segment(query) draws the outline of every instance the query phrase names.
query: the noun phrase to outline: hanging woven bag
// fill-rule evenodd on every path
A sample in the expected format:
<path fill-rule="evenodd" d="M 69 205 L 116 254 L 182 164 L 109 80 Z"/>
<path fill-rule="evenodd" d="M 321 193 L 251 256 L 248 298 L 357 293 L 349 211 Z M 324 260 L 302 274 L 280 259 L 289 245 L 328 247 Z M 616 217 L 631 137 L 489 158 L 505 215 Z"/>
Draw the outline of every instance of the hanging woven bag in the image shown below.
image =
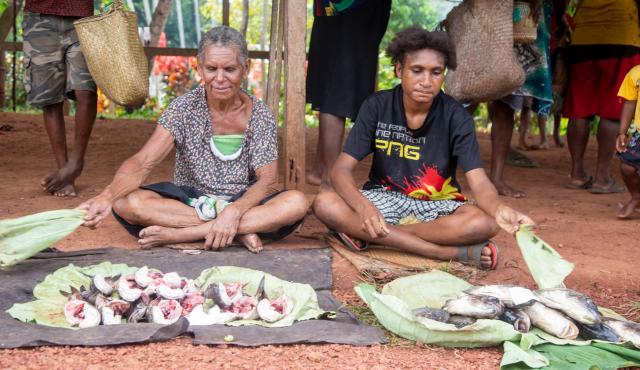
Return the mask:
<path fill-rule="evenodd" d="M 99 15 L 80 19 L 74 22 L 82 50 L 90 72 L 97 85 L 109 99 L 119 105 L 130 107 L 136 107 L 144 104 L 149 89 L 148 70 L 148 64 L 142 43 L 138 34 L 137 19 L 135 12 L 125 11 L 121 0 L 114 0 L 109 10 Z"/>
<path fill-rule="evenodd" d="M 445 92 L 460 101 L 470 103 L 485 102 L 501 98 L 513 92 L 523 84 L 525 79 L 525 74 L 514 50 L 513 41 L 513 1 L 505 0 L 465 0 L 449 12 L 446 18 L 442 23 L 455 47 L 457 63 L 457 68 L 447 72 L 445 83 Z"/>
<path fill-rule="evenodd" d="M 523 1 L 515 1 L 513 11 L 513 23 L 514 43 L 532 43 L 536 41 L 537 37 L 537 24 L 533 19 L 530 4 Z"/>

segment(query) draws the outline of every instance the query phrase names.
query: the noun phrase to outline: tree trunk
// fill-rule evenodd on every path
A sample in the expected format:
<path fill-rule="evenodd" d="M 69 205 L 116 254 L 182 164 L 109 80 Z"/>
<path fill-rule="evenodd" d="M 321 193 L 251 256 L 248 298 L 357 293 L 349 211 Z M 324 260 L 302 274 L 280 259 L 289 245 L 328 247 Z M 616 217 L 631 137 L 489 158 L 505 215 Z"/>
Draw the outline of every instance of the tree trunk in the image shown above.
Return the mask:
<path fill-rule="evenodd" d="M 243 3 L 242 18 L 240 30 L 243 36 L 246 38 L 248 26 L 249 16 L 249 0 L 243 0 Z"/>
<path fill-rule="evenodd" d="M 153 47 L 157 47 L 162 33 L 164 29 L 167 20 L 170 14 L 172 0 L 159 0 L 153 14 L 150 26 L 150 41 L 149 46 Z M 153 69 L 154 59 L 153 57 L 149 59 L 149 73 L 151 73 Z"/>

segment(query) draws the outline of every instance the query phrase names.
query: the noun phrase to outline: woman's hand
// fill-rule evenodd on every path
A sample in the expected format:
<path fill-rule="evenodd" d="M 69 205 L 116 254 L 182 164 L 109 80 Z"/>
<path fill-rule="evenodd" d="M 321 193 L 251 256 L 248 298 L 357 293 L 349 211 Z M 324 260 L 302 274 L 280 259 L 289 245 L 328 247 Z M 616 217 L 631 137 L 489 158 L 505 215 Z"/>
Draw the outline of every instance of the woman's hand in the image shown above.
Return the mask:
<path fill-rule="evenodd" d="M 495 215 L 495 219 L 498 225 L 504 230 L 513 235 L 517 232 L 521 225 L 535 225 L 534 221 L 527 216 L 505 205 L 500 205 L 496 211 Z"/>
<path fill-rule="evenodd" d="M 225 247 L 231 244 L 233 241 L 237 232 L 241 215 L 240 211 L 232 205 L 229 205 L 220 213 L 216 219 L 212 221 L 212 225 L 205 239 L 204 248 L 217 250 Z"/>
<path fill-rule="evenodd" d="M 618 134 L 616 141 L 616 148 L 617 152 L 622 153 L 626 152 L 627 148 L 627 143 L 628 139 L 626 134 Z"/>
<path fill-rule="evenodd" d="M 102 221 L 108 216 L 111 211 L 112 207 L 112 201 L 107 195 L 101 194 L 97 196 L 88 200 L 77 207 L 77 209 L 87 210 L 87 214 L 85 217 L 85 221 L 83 225 L 92 229 L 99 227 Z"/>
<path fill-rule="evenodd" d="M 358 209 L 358 213 L 360 217 L 362 230 L 370 235 L 374 239 L 383 237 L 389 234 L 389 230 L 384 218 L 380 212 L 372 203 L 367 200 L 366 199 Z"/>

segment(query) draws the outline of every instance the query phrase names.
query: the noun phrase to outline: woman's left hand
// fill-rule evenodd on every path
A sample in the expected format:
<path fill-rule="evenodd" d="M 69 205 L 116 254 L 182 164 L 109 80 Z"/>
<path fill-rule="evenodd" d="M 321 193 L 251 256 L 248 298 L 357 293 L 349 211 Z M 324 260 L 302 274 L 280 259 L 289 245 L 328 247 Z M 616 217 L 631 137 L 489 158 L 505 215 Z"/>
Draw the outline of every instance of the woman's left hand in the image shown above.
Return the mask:
<path fill-rule="evenodd" d="M 495 215 L 495 219 L 498 225 L 504 230 L 513 235 L 517 232 L 521 225 L 535 225 L 534 221 L 527 216 L 505 205 L 501 205 L 496 211 Z"/>
<path fill-rule="evenodd" d="M 225 247 L 231 244 L 234 239 L 238 229 L 241 216 L 240 211 L 231 205 L 224 208 L 224 209 L 213 222 L 211 227 L 205 239 L 204 247 L 206 250 L 210 249 L 217 250 Z"/>

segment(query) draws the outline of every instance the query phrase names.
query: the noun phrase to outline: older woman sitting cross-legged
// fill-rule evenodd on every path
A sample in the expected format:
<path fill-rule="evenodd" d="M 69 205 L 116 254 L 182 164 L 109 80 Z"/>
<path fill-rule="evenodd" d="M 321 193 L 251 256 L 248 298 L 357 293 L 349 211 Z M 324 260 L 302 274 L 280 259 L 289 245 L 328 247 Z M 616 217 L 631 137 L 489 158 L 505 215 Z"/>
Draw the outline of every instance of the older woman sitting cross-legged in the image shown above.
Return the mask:
<path fill-rule="evenodd" d="M 156 129 L 140 151 L 125 161 L 117 172 L 111 184 L 99 195 L 79 207 L 88 210 L 85 226 L 97 227 L 111 210 L 118 221 L 133 235 L 139 238 L 139 245 L 144 248 L 167 244 L 205 240 L 205 248 L 219 249 L 231 244 L 235 239 L 255 253 L 262 249 L 262 239 L 274 240 L 292 233 L 301 222 L 308 209 L 308 203 L 303 193 L 296 191 L 277 191 L 277 128 L 273 115 L 261 101 L 242 90 L 241 85 L 249 70 L 246 42 L 237 30 L 224 26 L 213 28 L 204 35 L 199 45 L 198 72 L 203 81 L 202 85 L 173 101 L 160 118 Z M 174 181 L 141 186 L 153 168 L 162 161 L 174 148 L 176 149 Z"/>

